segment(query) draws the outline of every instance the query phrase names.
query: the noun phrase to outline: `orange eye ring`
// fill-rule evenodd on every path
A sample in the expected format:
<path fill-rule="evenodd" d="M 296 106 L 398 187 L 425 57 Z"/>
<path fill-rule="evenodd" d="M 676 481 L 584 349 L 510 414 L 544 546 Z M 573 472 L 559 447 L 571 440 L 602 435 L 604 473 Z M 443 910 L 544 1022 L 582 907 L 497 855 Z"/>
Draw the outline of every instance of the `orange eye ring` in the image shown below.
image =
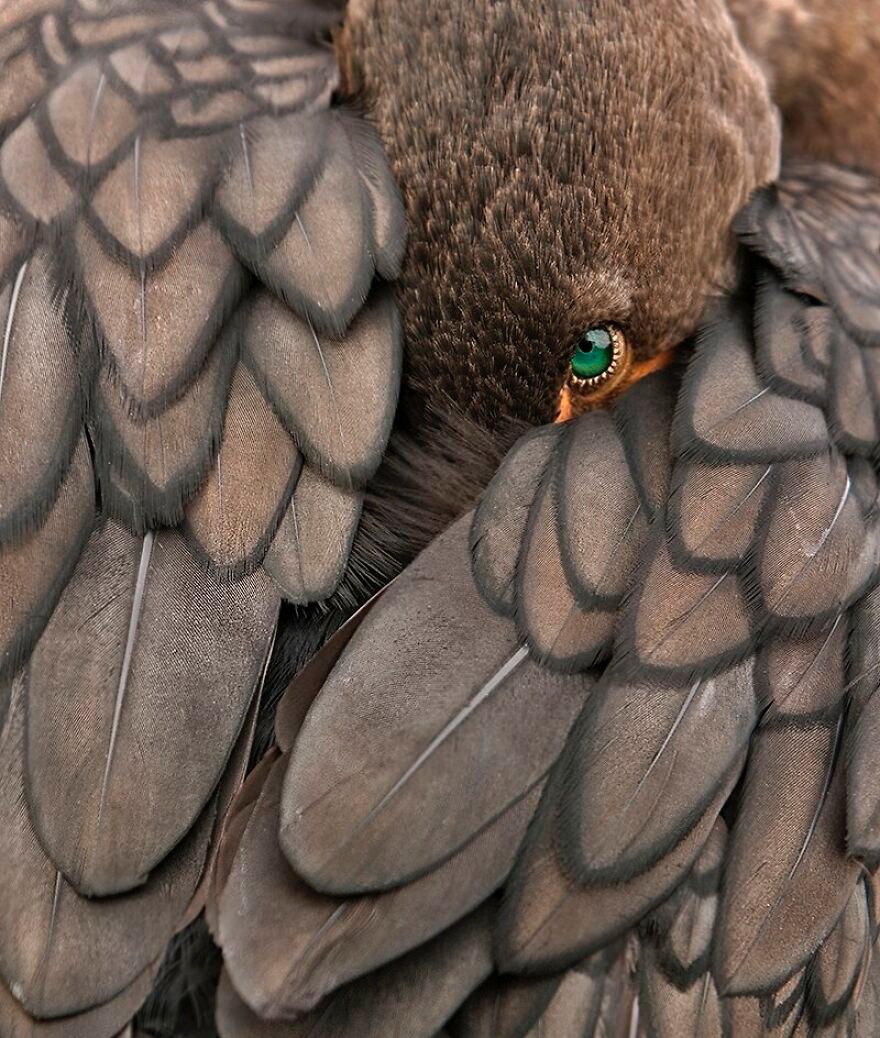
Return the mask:
<path fill-rule="evenodd" d="M 615 397 L 642 378 L 666 367 L 672 362 L 675 356 L 675 348 L 663 350 L 643 361 L 637 361 L 624 333 L 615 327 L 614 331 L 620 338 L 621 356 L 616 363 L 612 363 L 601 375 L 586 379 L 578 377 L 570 367 L 560 394 L 559 407 L 556 418 L 557 422 L 567 421 L 588 411 L 607 405 Z"/>
<path fill-rule="evenodd" d="M 628 378 L 632 366 L 633 354 L 625 333 L 615 325 L 603 323 L 589 327 L 576 342 L 561 393 L 560 406 L 557 420 L 562 421 L 599 406 L 610 398 Z"/>

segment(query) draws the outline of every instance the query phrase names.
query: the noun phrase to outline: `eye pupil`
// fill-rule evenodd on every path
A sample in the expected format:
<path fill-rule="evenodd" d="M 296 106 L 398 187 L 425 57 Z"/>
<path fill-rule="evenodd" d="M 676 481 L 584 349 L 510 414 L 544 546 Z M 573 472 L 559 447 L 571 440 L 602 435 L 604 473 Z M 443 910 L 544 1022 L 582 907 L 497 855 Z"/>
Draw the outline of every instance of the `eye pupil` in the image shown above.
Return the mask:
<path fill-rule="evenodd" d="M 559 414 L 569 418 L 609 400 L 612 394 L 623 386 L 631 367 L 633 352 L 623 330 L 615 324 L 603 322 L 587 327 L 574 341 L 562 397 L 564 402 Z"/>
<path fill-rule="evenodd" d="M 614 336 L 606 326 L 599 325 L 586 330 L 577 342 L 571 360 L 571 369 L 574 376 L 582 380 L 598 378 L 607 372 L 615 362 Z"/>

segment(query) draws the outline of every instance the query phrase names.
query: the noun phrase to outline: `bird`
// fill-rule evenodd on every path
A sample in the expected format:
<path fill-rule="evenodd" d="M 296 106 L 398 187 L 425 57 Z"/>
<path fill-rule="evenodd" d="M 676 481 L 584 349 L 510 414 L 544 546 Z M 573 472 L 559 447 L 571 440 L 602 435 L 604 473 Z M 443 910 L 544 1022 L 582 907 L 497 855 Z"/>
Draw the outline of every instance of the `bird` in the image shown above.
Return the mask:
<path fill-rule="evenodd" d="M 217 1033 L 223 1037 L 876 1034 L 874 677 L 877 525 L 875 350 L 880 339 L 880 202 L 873 65 L 862 53 L 871 6 L 754 0 L 449 1 L 201 0 L 175 4 L 96 0 L 13 0 L 0 15 L 0 424 L 0 567 L 6 592 L 0 718 L 0 1033 L 20 1036 Z M 178 1002 L 201 958 L 217 1011 L 214 1025 L 188 1021 Z M 829 39 L 850 91 L 822 80 Z"/>

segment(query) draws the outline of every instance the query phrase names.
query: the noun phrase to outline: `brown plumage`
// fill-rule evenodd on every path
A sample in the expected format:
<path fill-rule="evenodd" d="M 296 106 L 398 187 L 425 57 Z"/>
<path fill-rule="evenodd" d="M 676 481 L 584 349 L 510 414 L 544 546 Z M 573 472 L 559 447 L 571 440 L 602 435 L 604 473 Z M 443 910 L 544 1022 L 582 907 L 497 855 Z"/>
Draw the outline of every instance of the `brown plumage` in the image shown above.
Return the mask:
<path fill-rule="evenodd" d="M 0 1034 L 113 1037 L 156 987 L 137 1028 L 160 1038 L 205 1029 L 204 990 L 222 1037 L 575 1038 L 596 1035 L 871 1033 L 876 1006 L 875 586 L 880 565 L 877 499 L 880 190 L 870 175 L 874 153 L 852 118 L 862 52 L 857 18 L 795 17 L 780 4 L 763 34 L 718 0 L 403 3 L 391 0 L 189 0 L 187 4 L 17 0 L 0 12 L 0 583 L 0 807 Z M 623 335 L 624 380 L 561 411 L 603 406 L 566 425 L 551 425 L 580 333 L 606 321 Z M 854 87 L 842 98 L 815 82 L 827 47 Z M 203 922 L 183 932 L 202 908 L 220 951 L 211 953 Z M 502 454 L 529 425 L 469 515 Z"/>
<path fill-rule="evenodd" d="M 380 144 L 363 119 L 331 101 L 339 74 L 325 35 L 335 11 L 321 4 L 245 10 L 236 4 L 25 3 L 5 7 L 0 22 L 0 544 L 0 696 L 3 809 L 0 1033 L 114 1033 L 130 1019 L 150 988 L 170 939 L 200 911 L 223 817 L 249 757 L 282 598 L 304 604 L 330 597 L 343 576 L 368 477 L 378 468 L 390 431 L 400 379 L 400 333 L 393 299 L 376 281 L 394 279 L 404 247 L 403 213 Z"/>
<path fill-rule="evenodd" d="M 778 127 L 762 77 L 740 46 L 724 4 L 676 0 L 648 5 L 608 0 L 587 5 L 570 0 L 549 4 L 458 2 L 434 11 L 431 4 L 362 0 L 350 7 L 342 40 L 348 85 L 363 97 L 382 136 L 404 198 L 409 224 L 409 252 L 398 289 L 412 381 L 423 395 L 444 394 L 477 419 L 490 424 L 510 415 L 538 424 L 552 419 L 573 342 L 584 327 L 608 319 L 626 329 L 639 356 L 647 357 L 691 333 L 708 294 L 731 289 L 735 279 L 735 245 L 729 231 L 732 217 L 754 187 L 772 180 L 777 171 Z"/>
<path fill-rule="evenodd" d="M 880 45 L 880 7 L 875 0 L 727 0 L 744 44 L 760 63 L 785 122 L 783 150 L 789 156 L 838 162 L 880 174 L 880 118 L 877 111 L 877 98 L 880 93 L 880 70 L 875 59 Z"/>

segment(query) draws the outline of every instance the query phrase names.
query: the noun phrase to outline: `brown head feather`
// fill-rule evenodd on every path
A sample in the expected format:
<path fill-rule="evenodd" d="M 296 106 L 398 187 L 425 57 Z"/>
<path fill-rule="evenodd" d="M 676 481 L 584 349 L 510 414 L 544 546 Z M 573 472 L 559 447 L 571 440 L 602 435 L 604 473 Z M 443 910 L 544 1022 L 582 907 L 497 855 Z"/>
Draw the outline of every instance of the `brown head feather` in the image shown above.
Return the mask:
<path fill-rule="evenodd" d="M 619 0 L 452 0 L 439 6 L 424 0 L 356 0 L 350 7 L 340 47 L 350 89 L 362 98 L 379 127 L 404 196 L 409 222 L 409 253 L 399 286 L 411 387 L 435 400 L 449 397 L 480 422 L 490 424 L 505 416 L 536 422 L 552 420 L 574 340 L 586 325 L 609 319 L 626 331 L 641 360 L 690 334 L 710 292 L 731 286 L 736 274 L 730 220 L 755 186 L 774 179 L 778 158 L 778 127 L 763 78 L 740 44 L 721 0 L 664 0 L 650 3 Z"/>
<path fill-rule="evenodd" d="M 880 0 L 728 0 L 731 12 L 736 20 L 744 45 L 757 57 L 767 75 L 784 120 L 784 151 L 787 156 L 837 162 L 880 174 Z"/>

